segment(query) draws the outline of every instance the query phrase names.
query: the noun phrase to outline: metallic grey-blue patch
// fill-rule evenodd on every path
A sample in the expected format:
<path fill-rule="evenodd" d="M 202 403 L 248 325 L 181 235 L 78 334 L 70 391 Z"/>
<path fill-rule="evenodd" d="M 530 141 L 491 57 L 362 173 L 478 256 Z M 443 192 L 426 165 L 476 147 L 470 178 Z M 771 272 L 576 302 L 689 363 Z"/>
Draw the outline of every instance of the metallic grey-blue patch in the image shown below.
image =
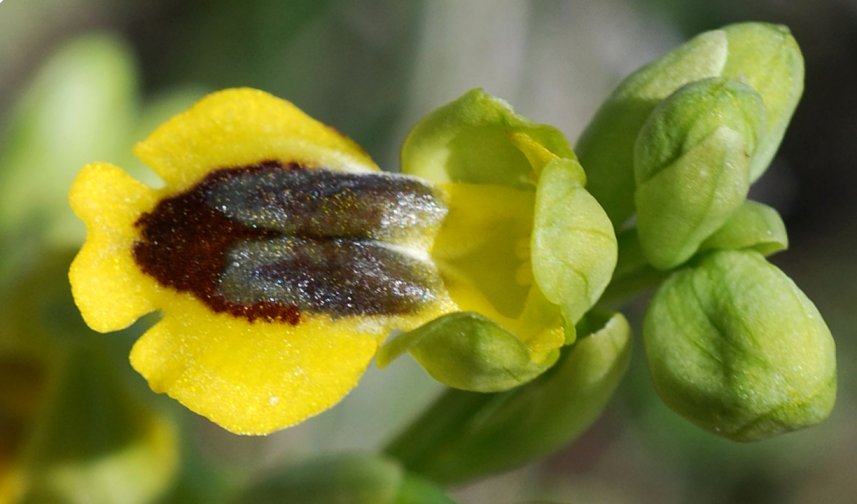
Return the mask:
<path fill-rule="evenodd" d="M 273 230 L 291 236 L 378 239 L 389 241 L 398 241 L 437 227 L 446 214 L 446 206 L 430 187 L 414 178 L 381 173 L 349 173 L 318 169 L 306 169 L 294 166 L 285 166 L 275 169 L 249 170 L 229 176 L 208 190 L 205 203 L 227 217 L 249 227 Z"/>
<path fill-rule="evenodd" d="M 331 315 L 386 315 L 411 313 L 438 297 L 442 284 L 433 263 L 415 258 L 408 246 L 427 245 L 430 236 L 440 225 L 447 212 L 444 202 L 430 186 L 413 177 L 380 173 L 349 173 L 304 167 L 265 160 L 255 165 L 217 171 L 182 198 L 200 202 L 204 207 L 189 213 L 188 217 L 211 214 L 206 221 L 217 222 L 229 233 L 228 240 L 216 240 L 218 231 L 201 241 L 218 243 L 211 263 L 219 262 L 213 293 L 207 291 L 204 297 L 217 305 L 252 318 L 282 318 L 292 321 L 294 313 L 308 312 L 327 313 Z M 208 248 L 201 246 L 199 253 L 208 255 Z"/>
<path fill-rule="evenodd" d="M 325 312 L 334 315 L 367 315 L 408 313 L 435 299 L 439 280 L 433 266 L 377 241 L 346 239 L 323 239 L 295 237 L 283 237 L 269 240 L 244 241 L 237 244 L 227 253 L 227 263 L 220 280 L 219 292 L 232 302 L 243 305 L 274 304 L 294 306 L 303 311 Z"/>

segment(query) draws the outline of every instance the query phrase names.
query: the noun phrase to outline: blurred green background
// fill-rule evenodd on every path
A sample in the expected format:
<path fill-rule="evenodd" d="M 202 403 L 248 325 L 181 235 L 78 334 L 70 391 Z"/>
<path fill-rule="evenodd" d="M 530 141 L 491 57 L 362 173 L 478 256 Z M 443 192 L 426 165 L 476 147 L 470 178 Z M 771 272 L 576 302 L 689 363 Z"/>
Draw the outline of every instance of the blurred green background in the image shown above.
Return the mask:
<path fill-rule="evenodd" d="M 146 320 L 121 334 L 99 335 L 86 330 L 71 304 L 64 271 L 84 232 L 67 207 L 65 192 L 78 169 L 86 162 L 106 159 L 147 181 L 156 181 L 130 154 L 131 146 L 162 120 L 211 90 L 232 86 L 255 86 L 287 99 L 361 143 L 384 169 L 396 170 L 400 141 L 416 119 L 476 86 L 511 102 L 522 115 L 560 127 L 573 141 L 614 85 L 638 66 L 698 32 L 732 22 L 756 19 L 790 26 L 806 58 L 806 91 L 774 165 L 754 188 L 753 198 L 773 205 L 785 216 L 792 249 L 773 258 L 818 305 L 838 342 L 839 398 L 832 417 L 821 426 L 751 445 L 734 444 L 700 431 L 672 413 L 654 396 L 639 343 L 628 375 L 604 416 L 585 435 L 555 455 L 522 469 L 450 490 L 463 503 L 559 502 L 564 503 L 780 503 L 853 502 L 857 481 L 852 475 L 857 462 L 857 375 L 854 370 L 857 285 L 857 92 L 857 0 L 728 0 L 719 2 L 663 0 L 423 0 L 279 0 L 211 1 L 7 0 L 0 2 L 0 425 L 0 504 L 28 484 L 30 502 L 212 502 L 224 490 L 319 453 L 376 449 L 440 389 L 406 358 L 382 372 L 373 368 L 343 404 L 302 425 L 262 439 L 233 436 L 151 393 L 127 363 L 127 351 Z M 631 306 L 630 318 L 639 318 L 639 307 Z"/>

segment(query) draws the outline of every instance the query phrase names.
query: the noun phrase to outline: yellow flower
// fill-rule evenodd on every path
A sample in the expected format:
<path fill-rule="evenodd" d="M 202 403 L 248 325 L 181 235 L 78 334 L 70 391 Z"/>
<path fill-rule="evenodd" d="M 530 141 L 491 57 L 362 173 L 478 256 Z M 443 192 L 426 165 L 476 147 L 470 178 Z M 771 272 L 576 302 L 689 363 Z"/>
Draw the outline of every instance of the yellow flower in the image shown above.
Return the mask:
<path fill-rule="evenodd" d="M 88 229 L 88 238 L 69 271 L 73 294 L 86 322 L 99 332 L 123 329 L 148 312 L 159 311 L 162 317 L 132 348 L 131 363 L 153 387 L 235 433 L 263 434 L 295 424 L 332 406 L 354 387 L 386 335 L 399 332 L 377 355 L 380 367 L 407 350 L 438 380 L 452 387 L 483 392 L 505 390 L 527 382 L 553 365 L 562 346 L 575 340 L 575 325 L 603 291 L 615 264 L 616 242 L 607 216 L 583 187 L 586 178 L 561 132 L 517 116 L 506 103 L 475 90 L 432 114 L 413 130 L 402 153 L 405 175 L 384 174 L 355 143 L 284 101 L 256 90 L 236 89 L 217 92 L 163 125 L 134 150 L 166 183 L 161 189 L 148 188 L 112 165 L 99 163 L 85 167 L 70 190 L 71 205 Z"/>
<path fill-rule="evenodd" d="M 147 313 L 159 311 L 162 318 L 137 341 L 130 355 L 132 366 L 146 378 L 153 390 L 166 393 L 194 411 L 235 433 L 263 434 L 295 424 L 334 405 L 354 386 L 374 355 L 380 340 L 393 329 L 410 329 L 455 309 L 425 252 L 446 211 L 441 195 L 414 178 L 382 174 L 366 153 L 347 137 L 312 119 L 291 104 L 260 91 L 237 88 L 212 94 L 184 113 L 168 121 L 135 148 L 135 153 L 163 179 L 164 187 L 153 190 L 111 164 L 97 163 L 84 167 L 69 192 L 72 209 L 87 225 L 87 240 L 69 270 L 74 299 L 89 327 L 104 332 L 125 328 Z M 297 204 L 280 196 L 294 188 Z M 324 196 L 324 190 L 338 192 L 338 197 Z"/>

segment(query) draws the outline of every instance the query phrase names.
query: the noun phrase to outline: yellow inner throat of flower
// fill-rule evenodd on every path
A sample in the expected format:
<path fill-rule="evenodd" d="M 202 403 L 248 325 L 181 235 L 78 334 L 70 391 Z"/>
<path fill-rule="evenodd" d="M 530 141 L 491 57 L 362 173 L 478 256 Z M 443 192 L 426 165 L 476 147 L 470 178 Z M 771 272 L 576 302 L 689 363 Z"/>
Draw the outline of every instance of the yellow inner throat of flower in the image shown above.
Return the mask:
<path fill-rule="evenodd" d="M 529 247 L 533 224 L 534 192 L 487 184 L 450 183 L 443 185 L 448 205 L 448 213 L 437 234 L 431 250 L 431 256 L 439 268 L 449 295 L 460 309 L 480 313 L 503 323 L 511 329 L 516 325 L 511 321 L 521 316 L 533 283 Z"/>
<path fill-rule="evenodd" d="M 227 312 L 241 317 L 298 324 L 303 313 L 339 316 L 396 315 L 411 314 L 442 296 L 443 284 L 425 250 L 447 212 L 444 202 L 430 187 L 413 178 L 383 173 L 354 174 L 265 160 L 254 165 L 216 170 L 185 192 L 165 199 L 135 222 L 141 237 L 134 245 L 133 256 L 140 268 L 164 286 L 191 293 L 216 312 Z"/>

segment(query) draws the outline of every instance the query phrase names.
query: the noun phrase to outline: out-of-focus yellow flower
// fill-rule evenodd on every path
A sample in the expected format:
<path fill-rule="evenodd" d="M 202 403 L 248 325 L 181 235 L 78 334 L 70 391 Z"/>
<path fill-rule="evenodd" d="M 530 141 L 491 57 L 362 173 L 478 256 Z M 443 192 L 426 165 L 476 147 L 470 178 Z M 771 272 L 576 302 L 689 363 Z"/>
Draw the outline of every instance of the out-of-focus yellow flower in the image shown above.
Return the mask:
<path fill-rule="evenodd" d="M 455 309 L 425 252 L 446 210 L 442 197 L 415 178 L 382 174 L 363 149 L 336 131 L 312 119 L 291 104 L 260 91 L 237 88 L 212 94 L 184 113 L 168 121 L 134 150 L 166 183 L 155 190 L 133 179 L 116 166 L 100 162 L 84 167 L 70 191 L 71 208 L 87 225 L 87 239 L 69 271 L 74 298 L 90 328 L 105 332 L 123 329 L 148 312 L 159 311 L 162 317 L 134 345 L 130 361 L 155 391 L 164 392 L 232 432 L 261 435 L 299 422 L 336 404 L 357 382 L 374 355 L 379 341 L 393 329 L 410 329 Z"/>

